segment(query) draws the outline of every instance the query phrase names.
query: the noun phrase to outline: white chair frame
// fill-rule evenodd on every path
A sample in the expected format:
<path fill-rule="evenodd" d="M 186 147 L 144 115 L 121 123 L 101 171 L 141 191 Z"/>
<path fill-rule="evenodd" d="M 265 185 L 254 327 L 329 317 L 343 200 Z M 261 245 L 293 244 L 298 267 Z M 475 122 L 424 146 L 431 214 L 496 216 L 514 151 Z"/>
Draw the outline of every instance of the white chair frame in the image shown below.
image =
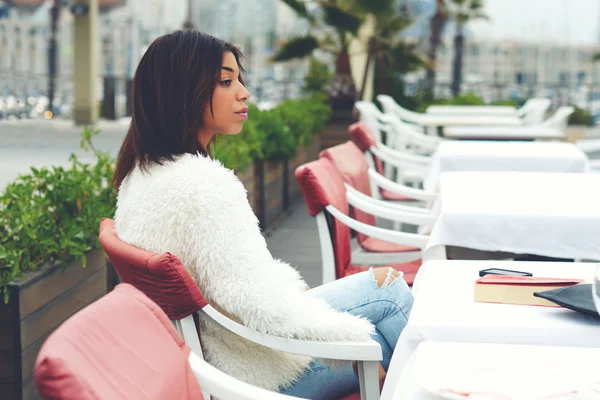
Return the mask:
<path fill-rule="evenodd" d="M 563 132 L 566 130 L 568 123 L 569 118 L 571 114 L 575 111 L 575 108 L 571 106 L 564 106 L 558 108 L 554 114 L 546 120 L 541 123 L 542 126 L 553 128 Z"/>
<path fill-rule="evenodd" d="M 203 313 L 216 323 L 233 333 L 250 341 L 269 348 L 285 352 L 318 358 L 337 360 L 356 361 L 359 375 L 360 391 L 361 400 L 375 400 L 379 398 L 379 375 L 378 368 L 379 362 L 383 359 L 380 345 L 376 341 L 360 342 L 325 342 L 301 340 L 284 338 L 258 332 L 236 322 L 225 316 L 208 304 L 198 313 Z M 200 361 L 204 362 L 202 347 L 192 314 L 182 319 L 172 321 L 176 329 L 186 343 L 197 357 L 194 361 L 195 365 L 202 366 Z M 216 382 L 203 389 L 203 395 L 206 399 L 210 399 L 210 394 L 220 397 L 219 395 L 221 388 Z M 242 399 L 260 399 L 268 397 L 238 397 Z M 217 391 L 211 393 L 210 387 Z M 275 392 L 268 392 L 275 396 Z M 216 376 L 213 372 L 211 376 Z"/>
<path fill-rule="evenodd" d="M 394 231 L 366 224 L 358 221 L 346 215 L 333 206 L 330 205 L 323 211 L 316 216 L 318 228 L 322 259 L 323 271 L 323 283 L 330 282 L 336 280 L 336 276 L 335 261 L 332 242 L 326 215 L 330 215 L 350 228 L 360 233 L 389 242 L 415 247 L 420 249 L 424 249 L 428 240 L 428 236 L 417 234 Z M 409 218 L 411 222 L 424 223 L 435 223 L 435 216 L 424 215 L 420 218 L 413 214 L 409 216 L 402 212 L 393 212 L 389 210 L 385 211 L 386 218 L 393 218 L 405 222 Z M 372 206 L 368 210 L 378 212 L 382 210 Z M 361 204 L 356 198 L 352 198 L 353 204 Z M 365 264 L 368 265 L 373 265 L 372 261 Z"/>
<path fill-rule="evenodd" d="M 434 152 L 442 141 L 447 140 L 436 136 L 427 135 L 416 130 L 411 126 L 407 124 L 400 118 L 396 115 L 392 113 L 385 113 L 380 116 L 381 123 L 385 126 L 390 126 L 393 133 L 392 135 L 399 138 L 396 142 L 404 144 L 404 148 L 397 146 L 393 148 L 399 150 L 410 151 L 417 154 L 430 154 Z"/>
<path fill-rule="evenodd" d="M 517 114 L 523 121 L 524 125 L 533 125 L 541 123 L 543 120 L 545 115 L 551 104 L 551 100 L 544 98 L 532 98 L 528 99 L 522 107 L 518 109 Z"/>
<path fill-rule="evenodd" d="M 188 359 L 191 368 L 203 391 L 203 395 L 206 400 L 209 400 L 208 393 L 220 399 L 237 400 L 274 400 L 301 399 L 297 397 L 284 395 L 279 393 L 272 392 L 249 384 L 234 378 L 220 371 L 209 364 L 195 353 L 191 352 Z"/>
<path fill-rule="evenodd" d="M 427 210 L 423 208 L 402 205 L 391 202 L 375 199 L 366 195 L 345 183 L 347 202 L 353 207 L 374 216 L 376 218 L 382 218 L 392 221 L 394 225 L 393 230 L 399 231 L 402 223 L 420 226 L 430 226 L 434 224 L 437 218 Z M 371 266 L 397 264 L 412 261 L 421 257 L 421 251 L 385 252 L 368 252 L 359 247 L 352 251 L 351 260 L 353 265 L 367 265 Z"/>
<path fill-rule="evenodd" d="M 381 104 L 383 108 L 385 114 L 395 115 L 402 120 L 403 120 L 421 127 L 421 120 L 422 114 L 408 110 L 400 106 L 391 96 L 387 95 L 378 95 L 377 99 Z"/>

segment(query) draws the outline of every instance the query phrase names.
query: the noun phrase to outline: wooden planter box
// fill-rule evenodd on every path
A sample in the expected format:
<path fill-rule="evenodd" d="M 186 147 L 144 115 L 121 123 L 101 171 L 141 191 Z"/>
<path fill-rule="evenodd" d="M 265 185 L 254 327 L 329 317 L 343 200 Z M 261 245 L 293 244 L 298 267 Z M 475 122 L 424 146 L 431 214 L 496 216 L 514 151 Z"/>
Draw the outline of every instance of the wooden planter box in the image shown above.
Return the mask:
<path fill-rule="evenodd" d="M 256 203 L 255 212 L 259 218 L 261 229 L 266 229 L 279 217 L 284 209 L 283 189 L 284 185 L 284 163 L 280 162 L 259 161 L 255 161 L 254 167 L 255 177 L 255 183 L 254 198 Z"/>
<path fill-rule="evenodd" d="M 48 265 L 35 272 L 28 273 L 26 279 L 9 286 L 11 300 L 7 304 L 0 300 L 0 399 L 39 399 L 32 377 L 35 360 L 41 346 L 50 333 L 64 321 L 78 311 L 107 293 L 107 272 L 105 255 L 101 249 L 96 249 L 87 254 L 87 265 L 84 269 L 77 261 L 69 264 L 63 274 L 60 264 Z"/>
<path fill-rule="evenodd" d="M 248 198 L 250 205 L 256 214 L 256 210 L 255 189 L 255 170 L 254 165 L 249 165 L 244 172 L 236 172 L 236 174 L 240 180 L 244 185 L 247 192 Z"/>
<path fill-rule="evenodd" d="M 333 110 L 332 115 L 325 128 L 325 131 L 322 136 L 321 149 L 323 149 L 344 143 L 350 139 L 350 135 L 348 131 L 349 126 L 355 122 L 352 109 L 342 109 L 340 110 Z"/>

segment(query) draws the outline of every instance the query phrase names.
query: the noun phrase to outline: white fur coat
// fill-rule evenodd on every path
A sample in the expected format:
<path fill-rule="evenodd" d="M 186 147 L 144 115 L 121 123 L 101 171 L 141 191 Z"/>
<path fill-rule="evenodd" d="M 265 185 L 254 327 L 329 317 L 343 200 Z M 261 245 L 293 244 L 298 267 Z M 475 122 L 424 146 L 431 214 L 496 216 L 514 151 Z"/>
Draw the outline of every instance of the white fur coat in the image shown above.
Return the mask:
<path fill-rule="evenodd" d="M 324 341 L 361 341 L 369 339 L 374 327 L 366 320 L 333 310 L 323 301 L 312 297 L 299 273 L 288 264 L 272 257 L 260 232 L 257 220 L 249 205 L 245 188 L 232 171 L 224 167 L 218 162 L 205 157 L 186 154 L 162 165 L 154 164 L 144 173 L 138 167 L 130 173 L 120 188 L 116 216 L 116 231 L 121 240 L 156 253 L 170 252 L 178 257 L 189 271 L 210 304 L 225 312 L 251 329 L 280 337 Z M 229 332 L 204 318 L 201 322 L 202 340 L 207 361 L 219 369 L 243 381 L 271 390 L 288 386 L 301 376 L 310 363 L 310 358 L 272 350 L 249 342 Z"/>

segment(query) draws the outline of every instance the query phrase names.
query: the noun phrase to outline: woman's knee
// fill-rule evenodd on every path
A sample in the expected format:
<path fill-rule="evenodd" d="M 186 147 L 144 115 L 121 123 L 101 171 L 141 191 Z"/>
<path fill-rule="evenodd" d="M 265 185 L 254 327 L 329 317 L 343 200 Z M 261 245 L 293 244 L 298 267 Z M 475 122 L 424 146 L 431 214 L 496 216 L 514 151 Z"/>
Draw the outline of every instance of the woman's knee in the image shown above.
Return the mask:
<path fill-rule="evenodd" d="M 382 267 L 378 268 L 373 268 L 373 274 L 376 281 L 378 287 L 386 287 L 392 284 L 394 280 L 402 276 L 400 272 L 397 271 L 390 267 Z"/>

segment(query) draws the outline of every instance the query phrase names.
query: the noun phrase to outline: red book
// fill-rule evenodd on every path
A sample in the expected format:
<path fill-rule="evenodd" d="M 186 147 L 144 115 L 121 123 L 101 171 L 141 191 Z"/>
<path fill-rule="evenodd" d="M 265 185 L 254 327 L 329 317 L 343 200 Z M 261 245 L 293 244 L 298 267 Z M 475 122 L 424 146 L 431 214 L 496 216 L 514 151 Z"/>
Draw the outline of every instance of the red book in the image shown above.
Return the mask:
<path fill-rule="evenodd" d="M 509 304 L 546 306 L 559 307 L 555 304 L 541 298 L 535 297 L 533 293 L 538 292 L 576 285 L 585 281 L 581 279 L 513 276 L 488 275 L 475 281 L 474 290 L 474 300 L 477 302 L 485 302 Z"/>

